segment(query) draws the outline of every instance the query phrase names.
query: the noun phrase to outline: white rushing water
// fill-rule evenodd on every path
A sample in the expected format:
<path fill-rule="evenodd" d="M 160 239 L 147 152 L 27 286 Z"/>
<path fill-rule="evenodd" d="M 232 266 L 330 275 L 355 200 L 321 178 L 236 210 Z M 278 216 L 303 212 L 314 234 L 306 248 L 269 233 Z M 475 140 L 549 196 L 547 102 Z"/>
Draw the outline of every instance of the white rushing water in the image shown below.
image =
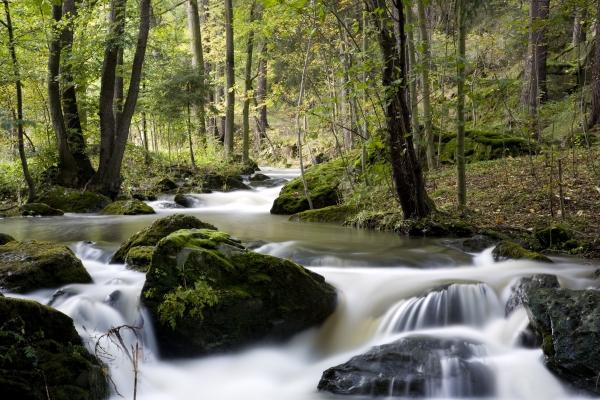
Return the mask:
<path fill-rule="evenodd" d="M 107 264 L 110 252 L 87 242 L 77 242 L 72 247 L 92 276 L 93 284 L 69 285 L 59 290 L 43 290 L 23 296 L 48 304 L 71 316 L 90 351 L 97 350 L 96 343 L 111 356 L 104 359 L 109 365 L 113 382 L 122 398 L 115 391 L 113 399 L 132 398 L 133 388 L 132 364 L 116 343 L 100 338 L 113 327 L 124 325 L 141 327 L 139 338 L 123 331 L 123 339 L 128 349 L 137 342 L 143 344 L 143 355 L 139 370 L 138 398 L 146 400 L 172 400 L 195 399 L 220 400 L 314 400 L 337 398 L 317 392 L 316 387 L 323 371 L 367 350 L 373 345 L 388 343 L 400 337 L 417 334 L 448 338 L 464 338 L 483 345 L 475 357 L 493 371 L 498 399 L 572 399 L 578 397 L 566 388 L 545 368 L 541 350 L 518 347 L 519 336 L 529 323 L 525 311 L 520 308 L 505 319 L 504 308 L 512 284 L 520 277 L 541 273 L 556 274 L 563 287 L 581 289 L 593 286 L 590 267 L 566 262 L 547 264 L 525 261 L 494 262 L 489 250 L 475 256 L 472 261 L 433 269 L 411 267 L 405 263 L 378 265 L 377 258 L 367 266 L 364 258 L 353 265 L 352 258 L 337 257 L 346 261 L 327 265 L 329 255 L 314 252 L 310 267 L 338 289 L 340 303 L 335 313 L 320 327 L 301 333 L 284 344 L 249 348 L 234 353 L 179 361 L 160 361 L 149 318 L 139 304 L 139 297 L 144 281 L 144 274 L 129 270 L 123 265 Z M 270 206 L 280 188 L 199 195 L 198 208 L 205 212 L 226 211 L 234 216 L 249 212 L 263 214 L 266 221 Z M 445 378 L 443 387 L 436 392 L 438 396 L 469 392 L 456 377 L 456 359 L 445 359 L 441 362 Z M 256 250 L 271 255 L 291 254 L 299 242 L 286 241 L 279 243 L 267 243 Z M 190 211 L 186 210 L 159 209 L 160 213 Z M 362 253 L 369 253 L 369 248 L 357 248 Z"/>

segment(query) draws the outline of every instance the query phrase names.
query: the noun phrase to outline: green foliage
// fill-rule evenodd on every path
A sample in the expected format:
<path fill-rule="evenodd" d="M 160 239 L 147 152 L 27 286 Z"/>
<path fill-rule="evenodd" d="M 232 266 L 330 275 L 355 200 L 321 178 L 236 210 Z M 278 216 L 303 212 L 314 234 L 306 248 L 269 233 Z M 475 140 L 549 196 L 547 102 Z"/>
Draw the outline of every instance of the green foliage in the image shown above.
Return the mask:
<path fill-rule="evenodd" d="M 193 289 L 187 289 L 180 286 L 174 290 L 164 295 L 163 301 L 158 308 L 158 314 L 161 322 L 169 324 L 174 330 L 178 319 L 183 318 L 185 314 L 195 318 L 203 319 L 203 310 L 207 307 L 217 304 L 218 298 L 213 289 L 205 281 L 196 281 Z"/>

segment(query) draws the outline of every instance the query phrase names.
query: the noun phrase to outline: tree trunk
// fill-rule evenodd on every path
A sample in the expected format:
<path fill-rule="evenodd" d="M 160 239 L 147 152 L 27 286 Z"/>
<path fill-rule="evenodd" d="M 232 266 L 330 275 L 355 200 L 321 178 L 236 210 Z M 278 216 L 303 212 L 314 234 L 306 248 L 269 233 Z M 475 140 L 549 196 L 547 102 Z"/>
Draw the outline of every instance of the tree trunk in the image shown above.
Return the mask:
<path fill-rule="evenodd" d="M 435 154 L 432 124 L 432 119 L 430 97 L 430 91 L 429 70 L 431 63 L 431 59 L 429 39 L 427 29 L 424 0 L 418 0 L 417 5 L 420 34 L 421 46 L 422 49 L 421 60 L 422 86 L 423 90 L 423 112 L 425 132 L 427 165 L 429 170 L 433 170 L 435 166 L 434 161 Z"/>
<path fill-rule="evenodd" d="M 589 117 L 588 126 L 591 128 L 599 124 L 600 124 L 600 2 L 597 2 L 597 16 L 595 26 L 596 31 L 595 40 L 595 48 L 594 61 L 592 69 L 592 85 L 591 83 L 592 99 L 591 112 Z"/>
<path fill-rule="evenodd" d="M 205 107 L 206 99 L 205 76 L 205 69 L 200 26 L 200 18 L 197 0 L 188 0 L 188 25 L 191 37 L 192 61 L 192 67 L 199 77 L 198 87 L 193 87 L 194 92 L 197 94 L 197 100 L 194 104 L 193 111 L 198 124 L 198 133 L 202 141 L 205 141 L 206 137 Z"/>
<path fill-rule="evenodd" d="M 250 132 L 250 103 L 252 95 L 251 93 L 252 89 L 252 64 L 254 44 L 254 29 L 251 27 L 247 37 L 246 50 L 246 54 L 245 75 L 244 80 L 245 86 L 243 112 L 243 143 L 242 162 L 247 163 L 249 160 Z M 250 10 L 249 22 L 251 26 L 255 19 L 256 3 L 252 2 Z"/>
<path fill-rule="evenodd" d="M 465 150 L 464 146 L 465 134 L 465 93 L 464 89 L 465 81 L 466 57 L 466 36 L 464 0 L 456 0 L 457 25 L 458 35 L 457 41 L 458 43 L 456 63 L 457 61 L 457 143 L 456 150 L 457 172 L 457 194 L 459 207 L 464 208 L 466 205 L 467 192 L 466 191 L 465 166 Z"/>
<path fill-rule="evenodd" d="M 385 115 L 394 185 L 405 218 L 420 218 L 428 216 L 434 210 L 434 205 L 428 197 L 425 190 L 424 180 L 419 162 L 415 154 L 410 127 L 409 111 L 406 99 L 407 84 L 406 45 L 404 13 L 401 4 L 393 2 L 392 7 L 396 8 L 398 18 L 391 19 L 387 12 L 386 0 L 366 0 L 367 7 L 372 16 L 378 35 L 378 39 L 383 58 L 383 69 L 382 80 L 385 96 Z M 394 32 L 389 28 L 392 23 L 397 25 L 397 29 L 400 34 L 399 41 L 401 46 L 398 50 Z"/>
<path fill-rule="evenodd" d="M 91 183 L 91 188 L 112 198 L 116 198 L 120 190 L 121 179 L 120 175 L 122 162 L 128 137 L 132 117 L 136 107 L 150 26 L 150 0 L 140 0 L 140 18 L 137 42 L 129 81 L 129 85 L 120 116 L 116 122 L 113 112 L 113 99 L 116 93 L 115 76 L 118 61 L 119 43 L 122 39 L 124 24 L 124 18 L 125 0 L 113 0 L 111 16 L 111 35 L 106 47 L 102 72 L 100 96 L 101 155 L 99 168 Z M 103 104 L 104 99 L 109 104 Z"/>
<path fill-rule="evenodd" d="M 234 111 L 235 95 L 234 88 L 235 84 L 234 67 L 234 48 L 233 25 L 233 15 L 232 0 L 225 0 L 225 12 L 226 46 L 226 68 L 225 72 L 226 78 L 226 116 L 225 125 L 224 144 L 226 157 L 230 159 L 233 155 L 234 145 Z"/>
<path fill-rule="evenodd" d="M 586 26 L 587 8 L 580 8 L 575 11 L 574 18 L 572 38 L 572 42 L 574 49 L 582 43 L 586 41 Z"/>
<path fill-rule="evenodd" d="M 267 46 L 264 42 L 258 62 L 257 73 L 257 87 L 256 94 L 258 105 L 258 136 L 259 141 L 266 136 L 266 130 L 268 127 L 268 118 L 266 101 L 267 93 Z"/>
<path fill-rule="evenodd" d="M 9 5 L 7 0 L 3 0 L 6 21 L 5 24 L 8 31 L 9 40 L 8 41 L 8 48 L 12 62 L 16 93 L 17 107 L 16 125 L 18 144 L 18 150 L 24 177 L 28 187 L 28 202 L 34 201 L 36 195 L 34 183 L 29 171 L 24 146 L 23 115 L 23 110 L 22 87 L 20 76 L 20 70 L 16 53 L 14 35 Z"/>
<path fill-rule="evenodd" d="M 409 92 L 411 111 L 411 118 L 412 128 L 417 154 L 419 157 L 422 144 L 421 142 L 419 121 L 418 108 L 418 97 L 416 79 L 416 54 L 414 36 L 414 18 L 411 6 L 409 2 L 406 6 L 407 23 L 409 24 L 409 28 L 407 31 L 409 68 Z"/>

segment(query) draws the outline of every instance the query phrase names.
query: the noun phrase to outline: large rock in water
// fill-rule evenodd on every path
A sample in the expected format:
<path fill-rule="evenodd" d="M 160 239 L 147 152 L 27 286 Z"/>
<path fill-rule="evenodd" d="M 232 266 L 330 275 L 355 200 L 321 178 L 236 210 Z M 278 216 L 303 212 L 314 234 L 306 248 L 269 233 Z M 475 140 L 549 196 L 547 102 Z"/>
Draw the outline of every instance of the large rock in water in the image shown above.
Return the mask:
<path fill-rule="evenodd" d="M 226 233 L 205 229 L 193 229 L 174 232 L 160 241 L 155 250 L 142 293 L 142 301 L 153 317 L 161 354 L 168 357 L 198 355 L 229 350 L 258 341 L 283 340 L 302 330 L 320 324 L 334 311 L 336 304 L 336 292 L 322 277 L 290 261 L 249 251 Z"/>
<path fill-rule="evenodd" d="M 493 258 L 497 261 L 504 259 L 523 259 L 543 262 L 552 263 L 552 260 L 545 256 L 539 253 L 532 251 L 528 250 L 524 248 L 518 244 L 507 240 L 504 240 L 499 243 L 495 247 L 492 252 Z"/>
<path fill-rule="evenodd" d="M 60 216 L 64 215 L 63 211 L 53 208 L 43 203 L 28 203 L 20 207 L 21 215 L 26 216 Z"/>
<path fill-rule="evenodd" d="M 107 377 L 100 362 L 86 351 L 69 317 L 51 308 L 32 301 L 0 297 L 0 391 L 2 399 L 37 400 L 99 400 L 107 398 L 109 393 Z"/>
<path fill-rule="evenodd" d="M 331 162 L 314 166 L 305 170 L 305 176 L 307 183 L 309 193 L 314 209 L 317 209 L 338 204 L 340 201 L 340 196 L 339 187 L 345 172 L 344 166 L 342 160 L 336 160 Z M 304 185 L 301 177 L 297 177 L 284 186 L 276 200 L 275 200 L 270 212 L 274 214 L 292 215 L 310 209 L 308 202 L 304 193 Z"/>
<path fill-rule="evenodd" d="M 48 242 L 36 241 L 28 241 L 22 242 L 12 241 L 0 246 L 0 286 L 18 293 L 22 293 L 41 288 L 54 287 L 72 283 L 88 283 L 93 280 L 83 266 L 81 262 L 68 247 Z"/>
<path fill-rule="evenodd" d="M 101 194 L 87 191 L 82 192 L 77 190 L 69 189 L 58 186 L 54 186 L 39 194 L 35 202 L 44 203 L 53 208 L 61 210 L 65 212 L 84 213 L 88 213 L 100 211 L 112 201 L 109 198 Z"/>
<path fill-rule="evenodd" d="M 3 245 L 7 243 L 16 240 L 11 236 L 9 235 L 4 233 L 0 233 L 0 245 Z"/>
<path fill-rule="evenodd" d="M 520 306 L 526 306 L 529 301 L 528 295 L 530 291 L 541 288 L 559 288 L 560 286 L 557 278 L 555 275 L 545 274 L 537 274 L 530 277 L 524 277 L 519 279 L 511 288 L 511 293 L 507 301 L 505 308 L 505 313 L 507 316 Z"/>
<path fill-rule="evenodd" d="M 580 388 L 600 395 L 600 386 L 597 381 L 600 374 L 600 292 L 596 290 L 575 290 L 554 288 L 550 289 L 542 288 L 529 291 L 528 296 L 528 302 L 526 306 L 532 327 L 541 340 L 547 367 L 560 377 Z"/>
<path fill-rule="evenodd" d="M 409 336 L 391 343 L 374 347 L 367 352 L 352 358 L 346 363 L 330 368 L 324 372 L 318 386 L 318 390 L 344 395 L 392 396 L 415 397 L 485 397 L 495 394 L 495 381 L 493 373 L 484 363 L 474 358 L 474 354 L 479 354 L 483 350 L 482 346 L 463 339 L 450 339 L 425 336 Z"/>
<path fill-rule="evenodd" d="M 124 200 L 116 201 L 110 204 L 103 209 L 101 213 L 107 215 L 140 215 L 155 214 L 154 209 L 142 201 L 134 199 L 129 200 Z"/>
<path fill-rule="evenodd" d="M 127 255 L 132 248 L 142 246 L 156 246 L 160 239 L 164 238 L 171 233 L 181 229 L 217 229 L 212 225 L 201 221 L 195 217 L 181 214 L 175 214 L 170 216 L 156 220 L 148 227 L 138 232 L 132 236 L 125 242 L 124 242 L 113 256 L 111 260 L 112 263 L 120 263 L 125 262 Z"/>

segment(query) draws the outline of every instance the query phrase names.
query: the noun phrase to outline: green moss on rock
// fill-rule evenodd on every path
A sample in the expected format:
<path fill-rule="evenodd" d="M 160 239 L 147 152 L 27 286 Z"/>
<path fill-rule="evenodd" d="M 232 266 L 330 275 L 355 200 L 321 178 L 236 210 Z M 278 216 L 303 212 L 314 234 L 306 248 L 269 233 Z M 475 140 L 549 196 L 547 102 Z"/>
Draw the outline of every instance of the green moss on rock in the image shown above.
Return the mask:
<path fill-rule="evenodd" d="M 282 340 L 306 328 L 320 324 L 333 312 L 336 302 L 336 291 L 320 276 L 290 261 L 249 251 L 226 233 L 204 229 L 179 230 L 161 240 L 156 248 L 142 294 L 142 301 L 156 321 L 156 333 L 162 354 L 166 356 L 189 356 L 228 350 L 262 340 Z"/>
<path fill-rule="evenodd" d="M 134 199 L 129 200 L 124 200 L 116 201 L 110 204 L 103 209 L 101 213 L 107 215 L 136 215 L 155 214 L 154 209 L 142 201 Z"/>
<path fill-rule="evenodd" d="M 555 248 L 560 249 L 566 246 L 568 250 L 568 247 L 574 248 L 578 247 L 577 242 L 568 242 L 573 240 L 573 233 L 567 226 L 560 224 L 553 224 L 543 228 L 536 229 L 535 236 L 542 248 Z"/>
<path fill-rule="evenodd" d="M 29 241 L 21 242 L 13 241 L 0 246 L 0 286 L 5 287 L 12 291 L 21 293 L 41 288 L 55 287 L 72 283 L 88 283 L 92 280 L 80 261 L 68 247 L 48 242 L 36 241 Z"/>
<path fill-rule="evenodd" d="M 497 245 L 492 252 L 493 257 L 497 261 L 503 259 L 525 259 L 544 262 L 553 262 L 549 258 L 539 253 L 528 250 L 524 248 L 518 244 L 507 240 L 503 240 Z"/>
<path fill-rule="evenodd" d="M 130 249 L 125 258 L 125 262 L 129 268 L 142 272 L 147 272 L 151 264 L 152 257 L 155 247 L 153 246 L 138 246 Z"/>
<path fill-rule="evenodd" d="M 58 186 L 54 186 L 38 195 L 35 202 L 44 203 L 53 208 L 66 212 L 85 213 L 96 212 L 101 210 L 108 205 L 111 201 L 108 197 L 97 193 L 86 191 L 83 192 Z"/>
<path fill-rule="evenodd" d="M 125 258 L 132 248 L 140 246 L 155 246 L 159 240 L 176 231 L 182 229 L 217 229 L 212 225 L 201 221 L 195 217 L 181 214 L 176 214 L 156 220 L 148 227 L 136 233 L 123 243 L 112 258 L 111 262 L 116 263 L 120 263 L 125 262 Z"/>
<path fill-rule="evenodd" d="M 12 241 L 15 241 L 15 239 L 11 236 L 7 234 L 3 233 L 0 233 L 0 246 Z"/>
<path fill-rule="evenodd" d="M 290 221 L 309 222 L 315 222 L 332 223 L 343 224 L 357 212 L 356 207 L 349 205 L 334 205 L 315 210 L 308 210 L 295 214 L 290 217 Z"/>
<path fill-rule="evenodd" d="M 60 216 L 64 215 L 63 211 L 53 208 L 43 203 L 29 203 L 20 207 L 21 215 L 26 216 Z"/>
<path fill-rule="evenodd" d="M 106 399 L 109 393 L 107 378 L 102 364 L 86 351 L 69 317 L 51 308 L 32 301 L 0 297 L 0 392 L 5 399 L 52 400 L 97 400 Z"/>
<path fill-rule="evenodd" d="M 313 166 L 304 171 L 310 197 L 312 201 L 314 209 L 318 209 L 339 204 L 341 195 L 339 191 L 339 187 L 345 172 L 343 161 L 338 159 L 330 162 Z M 297 177 L 286 184 L 275 201 L 271 209 L 271 214 L 277 214 L 290 215 L 311 209 L 304 193 L 304 185 L 301 177 Z"/>

